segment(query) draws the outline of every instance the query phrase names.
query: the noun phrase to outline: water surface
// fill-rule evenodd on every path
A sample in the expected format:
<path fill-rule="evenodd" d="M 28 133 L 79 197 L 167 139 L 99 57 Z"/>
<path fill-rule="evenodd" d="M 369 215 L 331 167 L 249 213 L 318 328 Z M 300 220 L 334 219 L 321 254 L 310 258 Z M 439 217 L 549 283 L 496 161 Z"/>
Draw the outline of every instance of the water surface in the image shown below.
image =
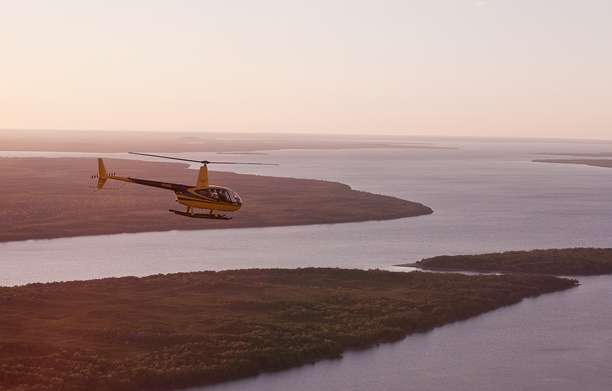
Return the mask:
<path fill-rule="evenodd" d="M 357 189 L 391 195 L 424 203 L 434 209 L 434 215 L 388 221 L 311 226 L 125 234 L 5 243 L 0 245 L 0 285 L 184 271 L 263 267 L 327 266 L 394 269 L 394 264 L 412 262 L 427 256 L 521 249 L 585 246 L 612 247 L 612 169 L 530 162 L 541 151 L 568 151 L 601 152 L 604 148 L 596 144 L 454 142 L 449 144 L 460 149 L 436 150 L 390 150 L 380 149 L 329 151 L 272 151 L 265 155 L 240 156 L 250 160 L 282 163 L 277 167 L 233 167 L 237 172 L 333 180 L 346 183 Z M 582 286 L 565 292 L 546 295 L 461 322 L 364 351 L 346 353 L 344 358 L 197 390 L 298 390 L 488 390 L 611 390 L 612 382 L 612 277 L 581 278 Z M 0 152 L 2 156 L 35 156 L 34 152 Z M 38 153 L 43 156 L 74 156 L 66 153 Z M 201 158 L 211 155 L 187 153 L 184 157 Z M 124 157 L 116 153 L 107 157 Z"/>
<path fill-rule="evenodd" d="M 279 162 L 281 166 L 232 166 L 237 172 L 324 179 L 346 183 L 357 189 L 396 196 L 424 203 L 434 209 L 434 215 L 388 221 L 291 227 L 126 234 L 5 243 L 0 245 L 0 285 L 11 285 L 37 281 L 81 279 L 184 271 L 258 267 L 330 266 L 366 268 L 386 268 L 399 263 L 413 262 L 427 256 L 515 249 L 580 246 L 612 246 L 612 170 L 593 167 L 532 163 L 533 151 L 578 149 L 600 151 L 599 145 L 577 145 L 473 142 L 452 144 L 460 149 L 436 150 L 408 149 L 404 150 L 382 149 L 323 151 L 271 151 L 266 155 L 248 155 L 249 160 Z M 32 152 L 0 152 L 0 155 L 38 155 Z M 203 154 L 187 153 L 181 155 L 200 159 Z M 46 153 L 52 156 L 73 156 L 69 153 Z M 97 168 L 92 160 L 92 172 Z"/>

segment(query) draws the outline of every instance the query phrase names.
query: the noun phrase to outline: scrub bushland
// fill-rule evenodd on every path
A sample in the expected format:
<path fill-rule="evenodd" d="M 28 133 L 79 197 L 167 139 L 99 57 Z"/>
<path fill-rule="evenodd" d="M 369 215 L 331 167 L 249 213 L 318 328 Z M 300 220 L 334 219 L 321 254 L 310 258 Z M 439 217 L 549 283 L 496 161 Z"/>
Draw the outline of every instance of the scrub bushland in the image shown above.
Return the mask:
<path fill-rule="evenodd" d="M 340 357 L 343 351 L 368 347 L 378 343 L 396 341 L 409 334 L 419 332 L 519 302 L 524 298 L 574 287 L 577 281 L 547 276 L 523 275 L 474 276 L 417 272 L 405 273 L 335 269 L 306 268 L 302 269 L 256 269 L 216 272 L 200 272 L 27 285 L 0 288 L 0 390 L 166 390 L 214 383 L 297 366 L 323 359 Z"/>
<path fill-rule="evenodd" d="M 522 273 L 578 276 L 583 275 L 599 275 L 612 273 L 612 249 L 598 248 L 570 248 L 568 249 L 553 249 L 522 251 L 511 251 L 507 252 L 473 255 L 441 256 L 424 259 L 412 265 L 427 270 L 463 271 L 486 272 L 513 273 L 518 272 Z"/>

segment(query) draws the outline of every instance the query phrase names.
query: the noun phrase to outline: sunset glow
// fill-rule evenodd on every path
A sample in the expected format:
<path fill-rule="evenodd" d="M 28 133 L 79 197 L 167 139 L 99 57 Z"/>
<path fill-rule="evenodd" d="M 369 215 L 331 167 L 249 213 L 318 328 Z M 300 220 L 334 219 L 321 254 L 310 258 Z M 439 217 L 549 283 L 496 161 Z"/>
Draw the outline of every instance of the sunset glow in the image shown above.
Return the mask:
<path fill-rule="evenodd" d="M 0 44 L 2 51 L 0 82 L 0 129 L 87 129 L 112 130 L 361 133 L 420 135 L 517 136 L 612 138 L 612 32 L 610 0 L 544 0 L 348 1 L 126 1 L 3 1 L 0 16 Z"/>

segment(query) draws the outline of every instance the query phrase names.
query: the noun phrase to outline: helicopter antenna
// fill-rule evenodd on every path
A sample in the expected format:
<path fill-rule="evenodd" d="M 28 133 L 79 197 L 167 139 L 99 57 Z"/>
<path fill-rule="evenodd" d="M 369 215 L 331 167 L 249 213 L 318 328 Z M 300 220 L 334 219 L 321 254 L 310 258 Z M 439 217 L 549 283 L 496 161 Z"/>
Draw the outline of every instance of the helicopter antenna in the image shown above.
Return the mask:
<path fill-rule="evenodd" d="M 187 159 L 175 157 L 165 156 L 161 155 L 149 154 L 133 152 L 127 152 L 130 154 L 146 156 L 153 157 L 168 159 L 184 161 L 199 163 L 204 165 L 211 164 L 233 164 L 256 165 L 279 165 L 275 163 L 269 163 L 247 162 L 242 162 L 220 161 L 196 160 L 191 159 Z"/>

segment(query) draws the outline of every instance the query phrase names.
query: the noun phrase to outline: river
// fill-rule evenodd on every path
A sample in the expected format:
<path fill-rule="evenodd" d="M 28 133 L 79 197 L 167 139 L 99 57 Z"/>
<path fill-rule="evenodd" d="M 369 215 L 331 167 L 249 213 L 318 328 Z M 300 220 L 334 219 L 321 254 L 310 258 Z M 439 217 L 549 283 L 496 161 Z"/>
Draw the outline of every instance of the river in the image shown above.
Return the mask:
<path fill-rule="evenodd" d="M 14 285 L 23 283 L 200 270 L 258 267 L 330 266 L 400 270 L 392 265 L 419 260 L 426 256 L 521 249 L 586 246 L 612 247 L 612 169 L 530 162 L 541 152 L 577 151 L 592 152 L 606 151 L 606 146 L 592 144 L 453 141 L 444 143 L 450 149 L 372 149 L 329 151 L 297 150 L 268 151 L 266 155 L 231 156 L 233 160 L 243 159 L 281 163 L 278 167 L 258 166 L 235 167 L 236 172 L 333 180 L 346 183 L 357 189 L 401 197 L 426 204 L 435 210 L 433 215 L 391 221 L 291 227 L 126 234 L 0 243 L 0 285 Z M 520 304 L 365 351 L 346 353 L 342 360 L 325 361 L 301 368 L 206 388 L 212 390 L 407 390 L 528 390 L 574 390 L 579 387 L 590 390 L 612 390 L 612 277 L 581 278 L 581 287 L 524 301 Z M 76 156 L 69 153 L 0 152 L 0 156 Z M 184 153 L 184 157 L 210 158 L 210 154 Z"/>

